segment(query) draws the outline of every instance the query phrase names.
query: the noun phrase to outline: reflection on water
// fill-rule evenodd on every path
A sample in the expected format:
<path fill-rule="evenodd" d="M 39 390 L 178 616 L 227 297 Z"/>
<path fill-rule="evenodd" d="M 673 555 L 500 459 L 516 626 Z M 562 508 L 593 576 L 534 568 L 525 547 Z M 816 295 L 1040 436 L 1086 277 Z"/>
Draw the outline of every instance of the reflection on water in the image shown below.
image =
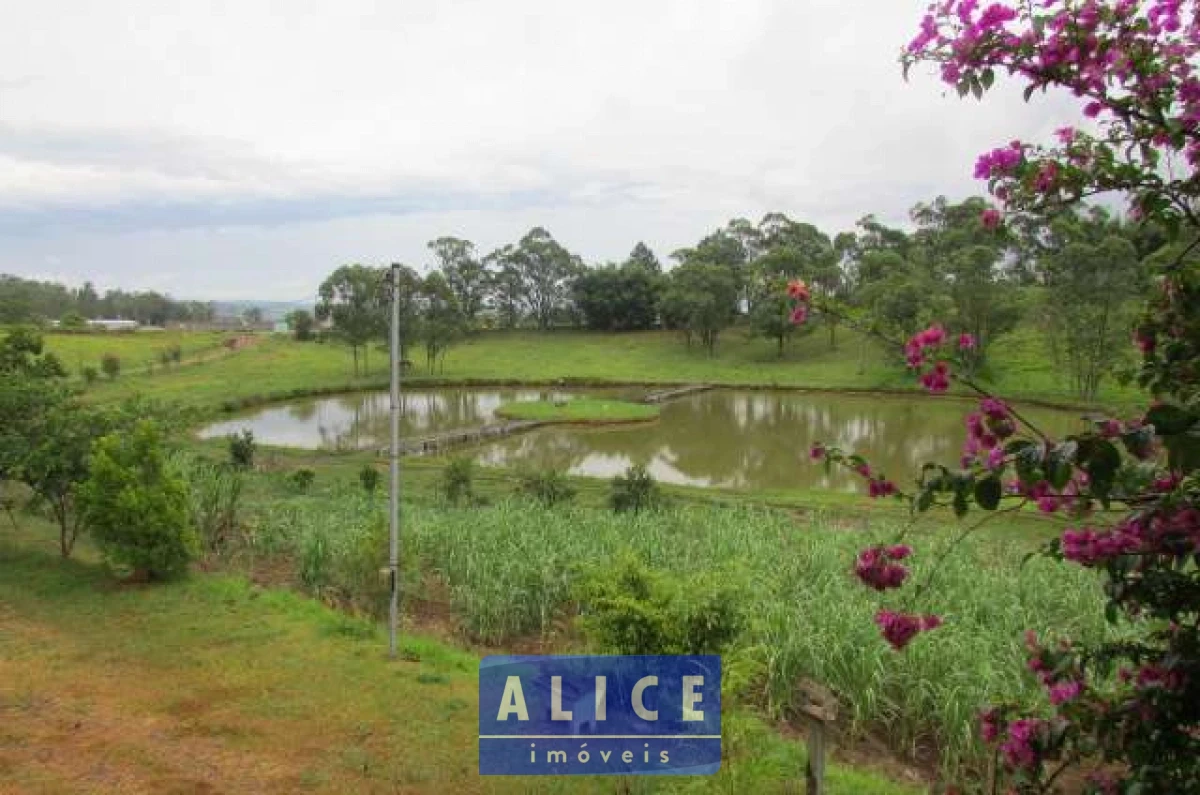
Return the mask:
<path fill-rule="evenodd" d="M 868 455 L 877 470 L 901 482 L 912 478 L 924 461 L 956 462 L 965 436 L 963 420 L 973 404 L 948 398 L 736 390 L 714 390 L 664 404 L 657 422 L 603 429 L 553 427 L 496 440 L 461 451 L 488 465 L 552 467 L 583 475 L 612 477 L 633 464 L 642 464 L 659 480 L 678 484 L 773 489 L 802 488 L 855 489 L 857 478 L 838 469 L 828 474 L 808 460 L 808 449 L 815 440 Z M 385 447 L 388 439 L 389 401 L 386 392 L 297 401 L 210 426 L 200 435 L 213 438 L 248 427 L 262 443 L 313 448 L 341 449 Z M 494 420 L 495 409 L 504 401 L 552 398 L 566 393 L 558 389 L 429 389 L 406 391 L 402 401 L 402 436 L 423 436 L 437 431 L 481 425 Z M 1062 435 L 1080 426 L 1074 413 L 1027 408 L 1026 413 L 1048 433 Z"/>
<path fill-rule="evenodd" d="M 914 477 L 925 460 L 956 462 L 965 436 L 964 417 L 973 408 L 971 403 L 945 398 L 718 390 L 667 403 L 657 423 L 600 430 L 558 427 L 489 442 L 477 451 L 478 461 L 491 465 L 552 467 L 578 474 L 612 478 L 634 463 L 644 465 L 656 479 L 678 484 L 743 488 L 780 489 L 809 487 L 852 490 L 858 486 L 856 477 L 839 469 L 826 474 L 823 467 L 810 462 L 807 451 L 815 440 L 867 454 L 877 470 L 903 482 Z M 1075 416 L 1067 412 L 1030 410 L 1031 419 L 1048 432 L 1062 434 L 1079 427 Z"/>
<path fill-rule="evenodd" d="M 305 399 L 259 410 L 238 418 L 208 426 L 200 432 L 201 438 L 220 437 L 246 429 L 252 430 L 256 440 L 264 444 L 308 448 L 341 449 L 365 449 L 387 446 L 389 438 L 390 406 L 389 394 L 385 393 L 358 393 L 331 398 Z M 495 409 L 502 404 L 516 400 L 550 399 L 567 394 L 560 390 L 536 389 L 426 389 L 403 391 L 401 399 L 401 437 L 419 437 L 446 430 L 478 426 L 495 420 Z"/>

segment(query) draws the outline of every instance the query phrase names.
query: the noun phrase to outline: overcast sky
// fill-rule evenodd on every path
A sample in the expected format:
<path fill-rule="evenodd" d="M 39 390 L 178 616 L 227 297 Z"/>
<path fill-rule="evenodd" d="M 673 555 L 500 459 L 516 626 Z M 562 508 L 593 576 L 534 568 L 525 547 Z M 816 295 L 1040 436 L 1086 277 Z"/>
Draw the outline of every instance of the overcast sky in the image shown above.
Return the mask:
<path fill-rule="evenodd" d="M 922 16 L 925 0 L 421 0 L 64 1 L 0 0 L 0 272 L 108 287 L 156 289 L 187 298 L 307 299 L 327 272 L 346 262 L 429 264 L 425 242 L 442 235 L 466 236 L 485 252 L 540 224 L 589 262 L 620 259 L 641 239 L 663 257 L 738 216 L 754 219 L 777 210 L 835 233 L 868 212 L 901 224 L 911 204 L 941 194 L 957 198 L 982 189 L 970 176 L 976 153 L 1016 137 L 1045 138 L 1073 114 L 1069 100 L 1022 102 L 1017 89 L 1004 86 L 985 103 L 958 100 L 925 70 L 905 84 L 896 59 Z"/>

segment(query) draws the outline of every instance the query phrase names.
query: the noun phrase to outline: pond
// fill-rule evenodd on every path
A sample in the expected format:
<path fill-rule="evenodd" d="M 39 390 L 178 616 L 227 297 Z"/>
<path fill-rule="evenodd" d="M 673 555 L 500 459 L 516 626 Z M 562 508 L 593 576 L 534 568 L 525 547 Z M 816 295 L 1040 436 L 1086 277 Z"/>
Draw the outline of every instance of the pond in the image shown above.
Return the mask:
<path fill-rule="evenodd" d="M 815 440 L 864 453 L 881 472 L 898 481 L 912 478 L 924 461 L 957 462 L 965 434 L 964 417 L 974 408 L 971 402 L 942 397 L 722 389 L 692 395 L 664 404 L 657 422 L 599 429 L 567 426 L 553 426 L 455 451 L 458 455 L 471 455 L 483 465 L 552 467 L 581 475 L 612 477 L 633 464 L 643 464 L 658 480 L 677 484 L 762 489 L 816 488 L 853 490 L 858 478 L 839 470 L 830 474 L 809 462 L 808 449 Z M 264 409 L 205 428 L 201 437 L 221 436 L 248 427 L 263 444 L 332 449 L 381 449 L 387 446 L 389 400 L 385 392 L 296 401 Z M 474 388 L 408 390 L 403 399 L 402 435 L 411 436 L 493 422 L 495 409 L 504 402 L 569 395 L 565 390 Z M 1026 407 L 1021 411 L 1047 432 L 1059 436 L 1081 427 L 1077 413 Z M 573 392 L 635 398 L 640 390 L 588 390 Z"/>

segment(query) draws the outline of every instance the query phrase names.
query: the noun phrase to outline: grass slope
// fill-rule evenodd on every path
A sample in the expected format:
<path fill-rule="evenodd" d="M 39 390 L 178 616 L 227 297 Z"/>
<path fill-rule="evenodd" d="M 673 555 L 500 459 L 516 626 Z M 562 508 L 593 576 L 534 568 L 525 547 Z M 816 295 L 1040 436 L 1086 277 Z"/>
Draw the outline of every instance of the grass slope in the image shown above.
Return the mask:
<path fill-rule="evenodd" d="M 831 389 L 894 389 L 915 391 L 913 379 L 896 358 L 847 330 L 840 333 L 838 349 L 830 349 L 824 335 L 811 335 L 795 341 L 781 359 L 767 341 L 748 338 L 744 331 L 735 329 L 724 334 L 715 357 L 697 348 L 688 349 L 675 333 L 505 332 L 480 333 L 451 350 L 443 370 L 433 377 L 419 370 L 405 377 L 408 384 L 440 380 L 501 382 L 578 380 L 674 384 L 709 383 Z M 91 394 L 99 401 L 137 393 L 154 398 L 180 400 L 210 409 L 309 393 L 386 387 L 386 351 L 375 349 L 365 374 L 354 375 L 349 349 L 336 343 L 301 343 L 273 336 L 233 355 L 168 372 L 132 375 L 98 385 Z M 992 385 L 1005 396 L 1075 403 L 1037 335 L 1025 330 L 1003 339 L 994 347 Z M 1100 397 L 1103 404 L 1127 405 L 1139 401 L 1140 392 L 1108 382 Z"/>
<path fill-rule="evenodd" d="M 176 330 L 157 332 L 56 333 L 48 331 L 43 338 L 46 349 L 58 355 L 68 370 L 77 376 L 85 365 L 95 367 L 99 372 L 102 356 L 111 353 L 120 358 L 123 371 L 144 370 L 149 364 L 158 369 L 160 352 L 178 345 L 185 360 L 206 352 L 218 349 L 227 335 L 219 332 L 187 332 Z"/>
<path fill-rule="evenodd" d="M 198 574 L 180 582 L 137 587 L 119 586 L 96 564 L 58 561 L 39 540 L 14 543 L 10 539 L 0 544 L 0 793 L 322 792 L 335 793 L 612 792 L 618 782 L 605 778 L 480 778 L 477 774 L 477 658 L 424 637 L 405 636 L 399 663 L 384 659 L 385 640 L 378 628 L 287 592 L 259 588 L 237 577 Z M 743 712 L 725 715 L 725 764 L 711 779 L 631 779 L 628 792 L 780 792 L 785 781 L 803 778 L 804 751 Z M 902 795 L 918 790 L 836 764 L 828 773 L 831 793 Z"/>

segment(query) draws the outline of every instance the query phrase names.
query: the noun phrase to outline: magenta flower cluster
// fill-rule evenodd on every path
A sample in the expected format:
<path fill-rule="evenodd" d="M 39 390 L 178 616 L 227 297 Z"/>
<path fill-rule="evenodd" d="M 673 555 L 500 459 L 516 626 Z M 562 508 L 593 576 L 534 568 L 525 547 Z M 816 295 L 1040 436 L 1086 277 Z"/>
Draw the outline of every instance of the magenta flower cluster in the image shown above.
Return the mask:
<path fill-rule="evenodd" d="M 976 0 L 937 0 L 930 5 L 917 33 L 906 49 L 908 61 L 927 60 L 939 63 L 942 79 L 962 92 L 981 82 L 989 87 L 996 71 L 1003 70 L 1035 87 L 1055 84 L 1079 97 L 1084 117 L 1129 127 L 1156 147 L 1178 151 L 1193 171 L 1200 165 L 1200 18 L 1183 0 L 1047 0 L 1037 3 L 1038 26 L 1030 25 L 1034 6 L 1024 16 L 1015 3 L 990 3 L 984 7 Z M 1158 156 L 1147 149 L 1124 149 L 1123 133 L 1115 131 L 1109 141 L 1101 141 L 1067 127 L 1056 133 L 1063 150 L 1040 157 L 1019 144 L 994 150 L 979 157 L 974 176 L 991 181 L 994 193 L 1003 202 L 1014 189 L 1050 197 L 1086 182 L 1104 182 L 1115 175 L 1112 152 L 1118 151 L 1142 169 L 1153 171 L 1159 166 Z M 999 212 L 987 211 L 981 220 L 991 229 L 999 225 Z M 1159 118 L 1170 117 L 1174 126 L 1144 124 L 1138 120 Z M 1134 194 L 1130 206 L 1139 210 L 1139 198 Z"/>
<path fill-rule="evenodd" d="M 1111 529 L 1099 530 L 1086 527 L 1065 529 L 1060 540 L 1062 554 L 1067 559 L 1087 567 L 1103 565 L 1123 555 L 1146 555 L 1153 551 L 1172 556 L 1188 555 L 1200 552 L 1200 511 L 1192 507 L 1163 508 L 1126 519 Z"/>
<path fill-rule="evenodd" d="M 1015 434 L 1016 424 L 1007 405 L 1001 400 L 989 397 L 980 402 L 979 411 L 970 413 L 965 420 L 968 432 L 961 462 L 964 468 L 983 458 L 987 467 L 991 469 L 1000 469 L 1005 459 L 1003 442 Z"/>
<path fill-rule="evenodd" d="M 906 545 L 895 545 L 890 547 L 875 546 L 861 551 L 857 557 L 854 570 L 856 575 L 862 582 L 878 591 L 882 591 L 900 587 L 908 576 L 908 568 L 896 562 L 908 558 L 912 549 Z"/>
<path fill-rule="evenodd" d="M 1014 175 L 1024 160 L 1024 149 L 1020 141 L 1013 140 L 1008 146 L 995 149 L 980 156 L 977 160 L 974 171 L 974 176 L 979 179 L 990 179 Z"/>
<path fill-rule="evenodd" d="M 919 380 L 928 391 L 935 393 L 945 392 L 949 387 L 950 370 L 946 361 L 936 361 L 930 369 L 924 370 L 930 349 L 937 349 L 947 340 L 947 334 L 940 325 L 934 325 L 914 335 L 905 345 L 906 359 L 909 367 L 920 372 Z M 975 340 L 971 337 L 970 343 L 973 348 Z"/>
<path fill-rule="evenodd" d="M 886 641 L 897 651 L 902 650 L 920 632 L 932 630 L 942 625 L 942 619 L 935 615 L 920 616 L 895 612 L 887 610 L 881 610 L 876 614 L 875 621 Z"/>
<path fill-rule="evenodd" d="M 1045 720 L 1033 718 L 1022 718 L 1009 724 L 1005 741 L 1000 746 L 1000 750 L 1009 766 L 1013 768 L 1030 770 L 1040 764 L 1042 746 L 1048 730 L 1048 724 Z"/>
<path fill-rule="evenodd" d="M 1060 540 L 1062 554 L 1066 559 L 1088 567 L 1107 562 L 1119 556 L 1133 553 L 1140 548 L 1141 542 L 1136 536 L 1121 528 L 1103 531 L 1097 531 L 1086 527 L 1077 529 L 1070 528 L 1064 531 Z"/>

